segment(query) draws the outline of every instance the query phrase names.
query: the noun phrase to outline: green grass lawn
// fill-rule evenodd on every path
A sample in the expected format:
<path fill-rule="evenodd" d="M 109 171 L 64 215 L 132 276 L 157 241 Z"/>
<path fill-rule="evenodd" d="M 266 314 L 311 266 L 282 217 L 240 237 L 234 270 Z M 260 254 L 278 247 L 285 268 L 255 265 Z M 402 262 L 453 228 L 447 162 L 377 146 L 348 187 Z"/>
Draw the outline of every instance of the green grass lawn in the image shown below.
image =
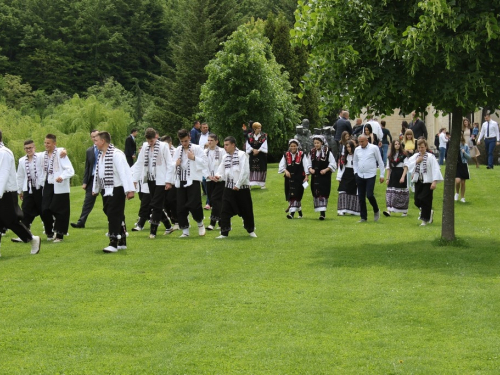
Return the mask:
<path fill-rule="evenodd" d="M 435 197 L 435 220 L 431 226 L 419 227 L 418 210 L 411 204 L 408 217 L 383 217 L 375 223 L 371 212 L 367 223 L 357 224 L 358 217 L 336 217 L 337 192 L 333 190 L 325 222 L 313 211 L 310 190 L 304 194 L 304 219 L 286 220 L 282 175 L 277 174 L 277 165 L 270 165 L 267 190 L 252 190 L 258 238 L 249 238 L 239 218 L 234 218 L 229 240 L 216 240 L 217 231 L 198 238 L 195 226 L 189 239 L 179 239 L 180 231 L 149 241 L 147 231 L 130 233 L 127 250 L 105 255 L 107 225 L 99 198 L 85 229 L 72 229 L 62 244 L 43 242 L 40 255 L 29 255 L 29 245 L 11 243 L 12 232 L 3 238 L 0 265 L 0 374 L 500 374 L 500 275 L 498 187 L 500 168 L 491 170 L 471 168 L 471 180 L 467 182 L 466 203 L 456 202 L 456 231 L 461 247 L 439 246 L 443 184 L 439 184 Z M 72 221 L 77 221 L 84 195 L 82 188 L 72 188 Z M 127 203 L 127 220 L 130 231 L 140 204 L 137 198 Z M 380 206 L 385 208 L 385 185 L 377 185 L 376 196 Z M 41 234 L 41 222 L 34 222 L 34 234 Z"/>

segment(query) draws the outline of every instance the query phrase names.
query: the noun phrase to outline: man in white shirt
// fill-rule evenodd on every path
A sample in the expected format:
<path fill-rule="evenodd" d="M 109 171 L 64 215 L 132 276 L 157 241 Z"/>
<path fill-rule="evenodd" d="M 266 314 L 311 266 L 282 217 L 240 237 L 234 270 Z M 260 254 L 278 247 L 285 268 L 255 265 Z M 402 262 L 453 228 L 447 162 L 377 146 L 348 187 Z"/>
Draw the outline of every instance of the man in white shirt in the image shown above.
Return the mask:
<path fill-rule="evenodd" d="M 198 145 L 191 143 L 190 133 L 185 129 L 180 129 L 177 134 L 180 142 L 174 153 L 173 159 L 176 168 L 175 175 L 175 186 L 177 189 L 177 212 L 179 224 L 179 228 L 183 231 L 181 238 L 189 237 L 189 223 L 188 216 L 190 212 L 198 227 L 198 233 L 201 237 L 205 235 L 205 229 L 203 221 L 204 217 L 201 199 L 201 183 L 203 176 L 207 176 L 207 158 L 202 148 Z"/>
<path fill-rule="evenodd" d="M 215 175 L 216 181 L 225 180 L 225 186 L 222 201 L 222 206 L 220 223 L 221 235 L 216 239 L 223 239 L 227 238 L 231 229 L 231 217 L 237 215 L 242 217 L 244 227 L 248 232 L 250 237 L 258 237 L 255 233 L 253 206 L 250 190 L 249 179 L 250 174 L 249 157 L 244 151 L 240 151 L 236 146 L 236 141 L 234 137 L 230 136 L 224 139 L 224 147 L 226 154 L 219 167 Z"/>
<path fill-rule="evenodd" d="M 374 196 L 374 190 L 377 166 L 380 171 L 380 183 L 384 183 L 384 178 L 385 170 L 379 148 L 375 145 L 369 144 L 366 136 L 363 134 L 358 137 L 359 146 L 355 150 L 353 160 L 353 167 L 357 185 L 358 187 L 358 194 L 360 206 L 360 212 L 361 218 L 358 222 L 362 223 L 367 221 L 367 212 L 366 199 L 367 197 L 374 211 L 374 220 L 378 221 L 380 217 L 380 211 L 376 200 Z"/>
<path fill-rule="evenodd" d="M 126 199 L 133 199 L 135 192 L 135 188 L 132 179 L 131 171 L 124 153 L 120 150 L 115 148 L 111 143 L 111 138 L 109 132 L 99 132 L 95 138 L 95 144 L 99 151 L 93 185 L 93 194 L 96 195 L 100 192 L 103 197 L 103 209 L 108 219 L 108 234 L 110 241 L 109 245 L 102 250 L 107 253 L 112 253 L 122 249 L 126 249 L 125 202 Z"/>
<path fill-rule="evenodd" d="M 366 123 L 371 125 L 373 133 L 376 135 L 379 142 L 379 146 L 381 146 L 382 143 L 381 142 L 383 137 L 383 133 L 382 128 L 380 124 L 377 120 L 377 118 L 370 118 L 370 120 Z"/>
<path fill-rule="evenodd" d="M 487 169 L 493 169 L 493 156 L 494 150 L 496 145 L 500 144 L 500 133 L 498 123 L 490 119 L 490 115 L 489 113 L 485 115 L 485 121 L 482 125 L 481 131 L 477 143 L 479 146 L 481 141 L 484 137 L 485 148 L 487 152 L 488 156 L 488 164 Z"/>
<path fill-rule="evenodd" d="M 48 241 L 54 241 L 54 243 L 62 242 L 64 236 L 68 231 L 70 215 L 70 180 L 75 173 L 72 165 L 68 157 L 63 158 L 61 154 L 62 150 L 56 148 L 56 136 L 53 134 L 47 134 L 44 141 L 44 145 L 46 150 L 43 156 L 43 171 L 42 180 L 44 184 L 43 193 L 41 218 L 43 222 Z"/>
<path fill-rule="evenodd" d="M 37 254 L 40 250 L 41 241 L 39 236 L 33 236 L 30 231 L 20 220 L 22 216 L 22 212 L 17 203 L 17 194 L 18 190 L 15 165 L 15 161 L 13 153 L 2 144 L 2 133 L 0 130 L 0 228 L 5 228 L 10 229 L 25 243 L 30 242 L 31 246 L 31 254 Z M 1 234 L 0 236 L 0 246 L 1 244 Z"/>
<path fill-rule="evenodd" d="M 439 134 L 439 164 L 440 166 L 444 164 L 445 157 L 448 140 L 448 137 L 446 133 L 446 128 L 442 128 Z"/>

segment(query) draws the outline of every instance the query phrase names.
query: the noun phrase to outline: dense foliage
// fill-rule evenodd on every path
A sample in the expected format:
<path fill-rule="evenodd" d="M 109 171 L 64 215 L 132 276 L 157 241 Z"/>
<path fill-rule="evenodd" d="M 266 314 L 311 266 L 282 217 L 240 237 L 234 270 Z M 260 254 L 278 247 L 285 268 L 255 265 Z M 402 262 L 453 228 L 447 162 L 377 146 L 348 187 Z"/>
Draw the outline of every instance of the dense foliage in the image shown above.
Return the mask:
<path fill-rule="evenodd" d="M 281 67 L 276 61 L 267 38 L 263 36 L 261 22 L 241 26 L 231 36 L 207 67 L 208 79 L 202 88 L 201 101 L 200 105 L 209 123 L 213 124 L 214 130 L 224 136 L 229 135 L 241 135 L 241 126 L 250 120 L 259 121 L 263 126 L 263 131 L 269 134 L 270 153 L 282 152 L 285 148 L 287 138 L 299 121 L 297 106 L 294 102 L 292 88 L 288 80 L 288 72 L 281 72 Z"/>

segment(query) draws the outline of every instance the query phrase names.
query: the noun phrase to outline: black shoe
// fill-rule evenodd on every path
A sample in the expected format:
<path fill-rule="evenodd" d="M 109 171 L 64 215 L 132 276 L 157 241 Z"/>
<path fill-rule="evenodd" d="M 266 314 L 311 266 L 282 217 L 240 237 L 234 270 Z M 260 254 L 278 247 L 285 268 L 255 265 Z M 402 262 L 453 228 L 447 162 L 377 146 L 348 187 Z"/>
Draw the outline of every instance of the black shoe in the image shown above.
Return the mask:
<path fill-rule="evenodd" d="M 387 217 L 390 217 L 391 216 L 390 212 L 386 211 L 383 211 L 383 215 Z"/>
<path fill-rule="evenodd" d="M 70 223 L 70 225 L 74 228 L 85 228 L 85 225 L 82 224 L 78 222 L 76 223 Z"/>

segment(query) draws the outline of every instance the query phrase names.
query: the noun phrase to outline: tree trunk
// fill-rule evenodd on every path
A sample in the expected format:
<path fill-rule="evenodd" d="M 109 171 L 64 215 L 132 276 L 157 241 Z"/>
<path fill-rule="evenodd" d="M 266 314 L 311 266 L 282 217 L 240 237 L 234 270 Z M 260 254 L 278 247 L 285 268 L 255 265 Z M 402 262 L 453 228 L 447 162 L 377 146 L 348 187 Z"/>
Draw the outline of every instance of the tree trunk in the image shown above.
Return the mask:
<path fill-rule="evenodd" d="M 462 118 L 463 112 L 462 108 L 454 108 L 452 115 L 452 123 L 450 131 L 451 135 L 446 159 L 446 163 L 444 179 L 443 206 L 442 219 L 442 229 L 441 238 L 448 241 L 452 241 L 455 240 L 455 229 L 454 212 L 455 204 L 454 200 L 455 188 L 455 180 L 457 165 L 459 154 L 460 140 L 462 132 Z"/>

